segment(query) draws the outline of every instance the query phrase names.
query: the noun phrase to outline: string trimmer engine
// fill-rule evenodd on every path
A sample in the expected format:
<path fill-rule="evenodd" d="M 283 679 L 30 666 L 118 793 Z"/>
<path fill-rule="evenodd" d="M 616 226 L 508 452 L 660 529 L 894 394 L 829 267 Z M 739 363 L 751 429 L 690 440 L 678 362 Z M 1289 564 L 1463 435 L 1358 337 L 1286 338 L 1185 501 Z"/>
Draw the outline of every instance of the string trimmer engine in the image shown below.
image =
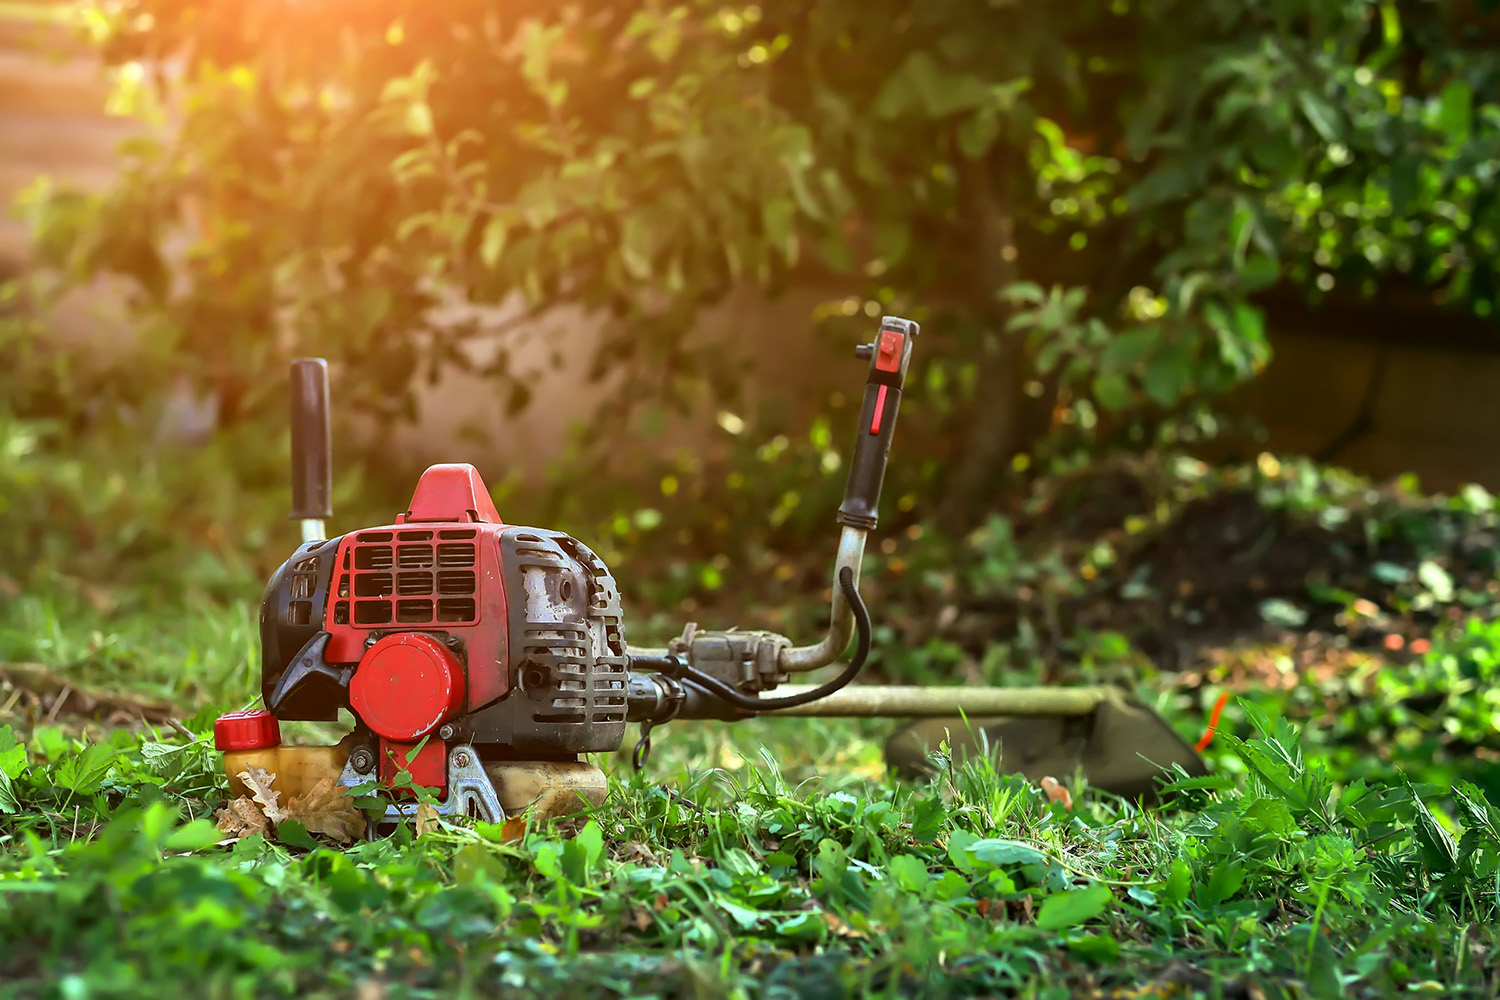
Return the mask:
<path fill-rule="evenodd" d="M 851 687 L 869 652 L 871 627 L 858 587 L 866 534 L 876 526 L 879 498 L 918 325 L 886 316 L 874 340 L 856 351 L 869 365 L 843 502 L 827 633 L 806 647 L 773 632 L 704 630 L 690 623 L 667 648 L 628 645 L 619 588 L 605 563 L 585 543 L 554 530 L 505 524 L 473 465 L 434 465 L 421 476 L 407 509 L 388 524 L 326 538 L 325 520 L 332 515 L 327 365 L 318 359 L 292 362 L 292 515 L 301 522 L 304 542 L 270 578 L 260 611 L 263 709 L 223 715 L 214 730 L 234 793 L 254 792 L 240 777 L 255 766 L 275 775 L 278 793 L 304 795 L 333 776 L 339 786 L 382 786 L 390 792 L 385 824 L 415 813 L 424 797 L 439 812 L 497 822 L 524 809 L 558 815 L 604 800 L 604 773 L 583 755 L 620 750 L 630 721 L 642 725 L 632 758 L 639 768 L 650 753 L 652 728 L 676 718 L 737 719 L 762 714 L 1068 717 L 1078 719 L 1086 734 L 1104 712 L 1119 730 L 1134 728 L 1134 715 L 1118 694 L 1101 690 Z M 335 746 L 283 746 L 281 721 L 334 722 L 344 709 L 354 720 L 353 730 Z M 855 652 L 836 676 L 817 686 L 789 685 L 791 675 L 830 666 L 847 652 L 852 640 Z"/>
<path fill-rule="evenodd" d="M 439 464 L 422 475 L 408 509 L 392 524 L 305 545 L 273 576 L 262 607 L 262 690 L 267 710 L 279 719 L 334 721 L 340 708 L 350 708 L 359 726 L 349 754 L 349 777 L 392 784 L 404 768 L 415 782 L 444 797 L 450 790 L 482 814 L 495 814 L 498 802 L 483 765 L 527 760 L 557 781 L 570 777 L 587 785 L 595 771 L 577 766 L 577 755 L 618 749 L 625 733 L 627 659 L 618 589 L 605 564 L 582 543 L 557 531 L 504 525 L 474 467 Z"/>

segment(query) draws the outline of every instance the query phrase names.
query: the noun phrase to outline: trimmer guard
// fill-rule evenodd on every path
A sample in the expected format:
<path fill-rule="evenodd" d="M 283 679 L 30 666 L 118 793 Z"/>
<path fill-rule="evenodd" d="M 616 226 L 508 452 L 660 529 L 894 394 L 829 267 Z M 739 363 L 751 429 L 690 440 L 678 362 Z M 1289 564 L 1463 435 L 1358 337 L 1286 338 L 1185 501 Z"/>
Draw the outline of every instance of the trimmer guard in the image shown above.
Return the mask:
<path fill-rule="evenodd" d="M 1081 769 L 1089 786 L 1131 799 L 1156 800 L 1158 780 L 1176 764 L 1192 777 L 1208 773 L 1202 758 L 1159 715 L 1123 692 L 1108 694 L 1090 714 L 1046 717 L 956 717 L 919 719 L 905 726 L 888 739 L 883 752 L 891 772 L 907 778 L 931 777 L 938 767 L 929 757 L 946 739 L 954 766 L 988 753 L 1003 773 L 1019 774 L 1033 781 L 1049 776 L 1065 781 Z"/>

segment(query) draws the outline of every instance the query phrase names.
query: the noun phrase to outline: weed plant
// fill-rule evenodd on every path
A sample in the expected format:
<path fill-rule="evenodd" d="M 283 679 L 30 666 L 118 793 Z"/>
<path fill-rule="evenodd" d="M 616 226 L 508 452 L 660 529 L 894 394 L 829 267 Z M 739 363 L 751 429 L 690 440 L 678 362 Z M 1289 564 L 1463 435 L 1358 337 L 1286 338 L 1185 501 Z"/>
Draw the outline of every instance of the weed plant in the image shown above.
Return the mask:
<path fill-rule="evenodd" d="M 614 766 L 611 798 L 588 818 L 530 829 L 516 842 L 499 826 L 451 827 L 334 850 L 291 828 L 225 846 L 209 815 L 225 788 L 210 745 L 157 733 L 84 743 L 43 728 L 24 744 L 0 729 L 0 976 L 9 995 L 145 997 L 186 988 L 193 996 L 994 996 L 1105 996 L 1145 987 L 1169 995 L 1387 996 L 1414 991 L 1479 997 L 1493 990 L 1500 812 L 1471 784 L 1428 795 L 1403 780 L 1345 783 L 1307 752 L 1294 726 L 1253 713 L 1255 735 L 1225 739 L 1248 773 L 1172 782 L 1169 808 L 1153 812 L 1076 787 L 1071 808 L 983 761 L 945 766 L 934 783 L 910 787 L 867 776 L 874 745 L 854 727 L 786 720 L 740 727 L 684 726 L 645 775 Z M 202 734 L 212 717 L 205 711 L 186 728 Z"/>

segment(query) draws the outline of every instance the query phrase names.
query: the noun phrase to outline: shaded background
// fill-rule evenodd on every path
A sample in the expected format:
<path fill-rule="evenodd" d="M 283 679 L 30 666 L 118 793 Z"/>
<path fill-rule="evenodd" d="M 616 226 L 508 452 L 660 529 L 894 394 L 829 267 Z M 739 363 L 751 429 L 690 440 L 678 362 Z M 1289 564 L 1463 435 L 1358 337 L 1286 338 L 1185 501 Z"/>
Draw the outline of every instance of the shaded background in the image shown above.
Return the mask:
<path fill-rule="evenodd" d="M 1242 455 L 1251 447 L 1313 455 L 1382 480 L 1410 471 L 1433 489 L 1450 490 L 1469 480 L 1494 488 L 1499 480 L 1492 392 L 1500 366 L 1491 323 L 1437 312 L 1418 295 L 1401 302 L 1311 309 L 1287 295 L 1269 311 L 1272 360 L 1261 376 L 1226 400 L 1224 409 L 1254 431 L 1206 450 L 1212 456 Z M 108 111 L 112 84 L 100 70 L 96 52 L 58 12 L 67 4 L 34 2 L 0 8 L 0 199 L 9 202 L 42 175 L 95 192 L 108 187 L 120 168 L 119 142 L 150 127 Z M 827 344 L 811 343 L 806 335 L 816 306 L 851 290 L 847 284 L 809 279 L 795 283 L 774 302 L 749 292 L 703 316 L 702 326 L 723 343 L 754 342 L 764 347 L 742 374 L 755 394 L 810 420 L 816 406 L 796 404 L 849 372 Z M 482 379 L 470 378 L 422 389 L 416 419 L 398 435 L 403 451 L 441 457 L 463 451 L 501 474 L 519 473 L 532 481 L 544 475 L 548 458 L 564 451 L 570 413 L 551 408 L 506 415 Z M 49 333 L 60 342 L 113 351 L 132 341 L 130 322 L 122 315 L 120 291 L 99 280 L 49 308 Z M 578 354 L 572 367 L 542 377 L 537 395 L 566 390 L 584 367 L 583 355 L 597 333 L 599 319 L 562 305 L 543 323 Z M 0 270 L 18 274 L 28 261 L 28 228 L 14 211 L 0 221 Z M 212 403 L 184 392 L 170 419 L 191 435 L 212 420 Z M 673 442 L 703 447 L 712 439 L 712 412 L 705 406 L 678 427 Z M 470 428 L 488 436 L 483 450 L 472 450 Z"/>

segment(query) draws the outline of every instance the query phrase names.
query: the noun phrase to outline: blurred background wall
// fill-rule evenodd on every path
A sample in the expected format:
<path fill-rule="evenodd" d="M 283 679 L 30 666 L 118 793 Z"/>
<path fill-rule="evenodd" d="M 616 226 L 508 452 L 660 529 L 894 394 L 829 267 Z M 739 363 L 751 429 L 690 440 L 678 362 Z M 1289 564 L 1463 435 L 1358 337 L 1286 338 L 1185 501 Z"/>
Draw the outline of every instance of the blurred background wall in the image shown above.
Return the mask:
<path fill-rule="evenodd" d="M 0 3 L 0 202 L 10 207 L 17 195 L 43 175 L 95 189 L 106 186 L 117 172 L 117 144 L 139 127 L 135 122 L 105 114 L 110 87 L 99 65 L 98 56 L 54 18 L 63 5 L 42 0 L 28 0 L 24 3 Z M 62 337 L 88 336 L 97 325 L 96 314 L 109 315 L 112 304 L 105 294 L 68 301 L 55 324 Z M 0 274 L 17 271 L 26 260 L 28 233 L 19 212 L 0 213 Z"/>

